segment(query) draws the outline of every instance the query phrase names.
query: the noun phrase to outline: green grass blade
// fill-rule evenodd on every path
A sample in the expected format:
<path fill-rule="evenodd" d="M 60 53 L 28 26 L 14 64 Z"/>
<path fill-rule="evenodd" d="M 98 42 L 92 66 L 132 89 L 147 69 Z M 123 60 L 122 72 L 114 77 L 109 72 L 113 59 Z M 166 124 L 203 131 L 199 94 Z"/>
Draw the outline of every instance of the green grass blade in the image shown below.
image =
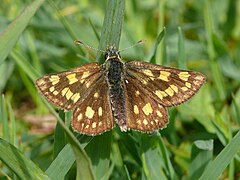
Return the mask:
<path fill-rule="evenodd" d="M 9 99 L 8 97 L 7 102 L 7 106 L 9 117 L 11 128 L 11 133 L 10 140 L 11 144 L 15 145 L 16 146 L 17 139 L 16 136 L 16 127 L 15 123 L 16 124 L 15 120 L 15 116 Z"/>
<path fill-rule="evenodd" d="M 218 178 L 225 169 L 230 163 L 231 161 L 239 150 L 240 150 L 240 131 L 238 131 L 238 132 L 230 142 L 219 154 L 207 167 L 200 178 L 200 180 L 207 180 L 218 179 Z"/>
<path fill-rule="evenodd" d="M 49 177 L 55 179 L 64 179 L 64 178 L 74 163 L 76 159 L 74 155 L 74 153 L 70 145 L 68 144 L 67 143 L 57 155 L 53 162 L 51 164 L 46 171 L 46 175 L 47 173 Z M 85 148 L 87 144 L 82 144 L 82 148 Z"/>
<path fill-rule="evenodd" d="M 131 180 L 131 178 L 127 168 L 125 164 L 124 167 L 124 168 L 127 175 L 127 180 Z"/>
<path fill-rule="evenodd" d="M 36 0 L 33 2 L 23 10 L 23 12 L 11 23 L 0 35 L 0 59 L 0 64 L 3 62 L 10 52 L 16 43 L 18 39 L 28 24 L 31 19 L 34 15 L 40 6 L 43 4 L 44 0 Z"/>
<path fill-rule="evenodd" d="M 161 136 L 159 138 L 159 144 L 162 155 L 163 158 L 165 162 L 164 163 L 166 167 L 167 171 L 166 169 L 167 173 L 167 177 L 170 179 L 177 179 L 176 174 L 174 170 L 173 166 L 170 160 L 170 157 L 165 144 L 164 143 L 164 142 Z"/>
<path fill-rule="evenodd" d="M 201 140 L 198 140 L 193 143 L 191 155 L 191 161 L 189 164 L 189 173 L 190 179 L 199 179 L 203 172 L 205 167 L 206 167 L 211 160 L 213 156 L 213 140 L 209 140 L 205 141 Z"/>
<path fill-rule="evenodd" d="M 214 36 L 213 23 L 211 9 L 211 2 L 207 0 L 205 0 L 204 15 L 205 26 L 207 34 L 208 52 L 210 64 L 210 67 L 212 72 L 214 84 L 215 84 L 217 92 L 218 92 L 219 99 L 222 100 L 226 98 L 225 89 L 223 81 L 223 77 L 218 64 L 216 60 L 217 60 L 217 58 L 216 53 L 214 49 L 213 38 Z"/>
<path fill-rule="evenodd" d="M 161 149 L 158 145 L 159 138 L 156 136 L 151 136 L 143 134 L 142 137 L 141 144 L 142 148 L 142 152 L 141 156 L 143 165 L 143 169 L 147 179 L 167 179 L 167 176 L 164 171 L 164 165 L 162 162 L 163 156 L 162 158 Z"/>
<path fill-rule="evenodd" d="M 68 21 L 62 14 L 58 7 L 56 5 L 54 1 L 52 0 L 48 0 L 49 3 L 56 12 L 57 15 L 60 21 L 66 30 L 73 40 L 79 39 L 77 37 L 77 36 L 74 31 L 71 27 L 70 23 Z M 77 46 L 79 50 L 79 52 L 81 55 L 84 54 L 84 48 L 83 50 L 82 46 Z"/>
<path fill-rule="evenodd" d="M 12 76 L 14 68 L 14 63 L 9 61 L 4 61 L 4 62 L 0 64 L 0 75 L 1 79 L 0 84 L 0 95 L 3 92 L 7 84 L 10 77 Z"/>
<path fill-rule="evenodd" d="M 66 138 L 64 130 L 59 124 L 58 122 L 55 129 L 54 138 L 54 148 L 53 153 L 54 159 L 66 144 Z M 64 121 L 65 121 L 65 114 L 63 110 L 60 110 L 59 113 L 60 118 Z"/>
<path fill-rule="evenodd" d="M 40 75 L 32 66 L 26 58 L 18 51 L 14 49 L 11 54 L 12 57 L 18 65 L 19 66 L 23 69 L 23 70 L 34 83 L 35 81 Z"/>
<path fill-rule="evenodd" d="M 3 138 L 8 141 L 10 141 L 10 135 L 8 123 L 8 119 L 7 108 L 6 104 L 5 97 L 6 96 L 2 95 L 0 101 L 1 99 L 0 106 L 1 104 L 0 109 L 0 115 L 1 119 L 0 120 L 2 121 L 1 124 L 2 122 L 3 132 Z"/>
<path fill-rule="evenodd" d="M 50 179 L 40 168 L 29 159 L 24 156 L 17 148 L 0 138 L 0 157 L 1 161 L 11 169 L 19 178 L 24 180 L 35 179 L 42 179 L 47 180 L 45 179 Z"/>
<path fill-rule="evenodd" d="M 237 120 L 235 120 L 240 126 L 240 107 L 237 102 L 236 98 L 233 94 L 232 96 L 233 102 L 233 106 L 235 110 L 236 114 L 236 118 L 235 119 Z"/>
<path fill-rule="evenodd" d="M 54 160 L 46 171 L 46 173 L 50 178 L 54 179 L 63 180 L 65 176 L 68 172 L 71 167 L 75 161 L 75 158 L 74 153 L 70 145 L 68 143 L 61 151 Z"/>
<path fill-rule="evenodd" d="M 99 47 L 99 49 L 104 50 L 110 45 L 114 45 L 118 50 L 121 35 L 122 25 L 123 20 L 124 16 L 125 2 L 124 0 L 109 0 L 108 3 L 105 13 L 105 15 L 101 37 Z M 98 62 L 102 63 L 105 61 L 101 52 L 98 52 L 96 59 Z"/>
<path fill-rule="evenodd" d="M 92 22 L 90 18 L 89 17 L 89 22 L 91 26 L 98 41 L 100 41 L 100 36 L 97 31 L 97 30 Z"/>
<path fill-rule="evenodd" d="M 111 164 L 111 165 L 108 169 L 106 173 L 104 175 L 100 180 L 103 180 L 110 179 L 111 176 L 113 172 L 114 166 L 114 164 Z"/>
<path fill-rule="evenodd" d="M 166 2 L 168 1 L 164 0 L 162 0 L 158 2 L 158 6 L 159 12 L 161 15 L 159 17 L 158 26 L 159 24 L 158 28 L 158 32 L 163 31 L 164 31 L 164 34 L 166 30 L 165 29 L 165 18 L 164 18 L 166 15 Z M 166 61 L 165 56 L 166 51 L 165 47 L 166 49 L 164 38 L 162 42 L 159 46 L 156 56 L 156 61 L 154 63 L 161 65 L 163 65 Z"/>
<path fill-rule="evenodd" d="M 154 48 L 154 51 L 152 57 L 150 58 L 150 62 L 153 63 L 160 63 L 158 64 L 162 63 L 161 61 L 156 59 L 157 57 L 157 53 L 158 47 L 162 41 L 165 36 L 166 30 L 166 28 L 163 28 L 163 29 L 159 34 L 157 37 Z"/>
<path fill-rule="evenodd" d="M 183 35 L 181 27 L 178 27 L 178 67 L 181 69 L 186 69 L 186 61 L 185 48 L 184 35 Z"/>
<path fill-rule="evenodd" d="M 107 172 L 109 170 L 110 160 L 111 143 L 111 139 L 112 133 L 110 132 L 106 132 L 100 136 L 94 137 L 94 139 L 87 145 L 85 149 L 87 153 L 91 159 L 93 165 L 93 169 L 96 179 L 101 179 Z"/>

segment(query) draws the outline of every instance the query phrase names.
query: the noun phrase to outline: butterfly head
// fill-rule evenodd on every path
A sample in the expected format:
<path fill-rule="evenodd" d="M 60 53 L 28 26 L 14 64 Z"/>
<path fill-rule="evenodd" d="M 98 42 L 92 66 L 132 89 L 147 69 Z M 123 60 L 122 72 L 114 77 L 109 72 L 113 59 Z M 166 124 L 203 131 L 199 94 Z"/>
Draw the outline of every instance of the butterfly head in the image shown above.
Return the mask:
<path fill-rule="evenodd" d="M 122 59 L 121 58 L 119 52 L 116 48 L 115 46 L 109 46 L 107 49 L 106 54 L 105 52 L 105 57 L 106 61 L 113 59 L 118 60 Z"/>

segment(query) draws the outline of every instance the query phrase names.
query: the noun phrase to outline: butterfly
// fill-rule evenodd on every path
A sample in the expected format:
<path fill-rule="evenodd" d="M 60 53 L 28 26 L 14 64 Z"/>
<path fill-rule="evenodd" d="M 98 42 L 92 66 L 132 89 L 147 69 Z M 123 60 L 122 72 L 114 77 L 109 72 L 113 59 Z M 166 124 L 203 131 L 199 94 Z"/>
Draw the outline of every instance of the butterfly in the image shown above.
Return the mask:
<path fill-rule="evenodd" d="M 186 101 L 196 93 L 205 82 L 205 77 L 202 73 L 186 70 L 182 70 L 149 63 L 140 61 L 135 61 L 123 62 L 121 58 L 120 53 L 115 47 L 111 46 L 106 50 L 104 64 L 91 63 L 68 70 L 64 72 L 46 75 L 36 80 L 36 85 L 38 89 L 46 99 L 55 105 L 67 111 L 73 111 L 72 124 L 73 129 L 79 133 L 94 136 L 110 130 L 117 124 L 121 131 L 134 130 L 150 133 L 166 127 L 168 123 L 168 113 L 166 108 L 178 105 Z"/>

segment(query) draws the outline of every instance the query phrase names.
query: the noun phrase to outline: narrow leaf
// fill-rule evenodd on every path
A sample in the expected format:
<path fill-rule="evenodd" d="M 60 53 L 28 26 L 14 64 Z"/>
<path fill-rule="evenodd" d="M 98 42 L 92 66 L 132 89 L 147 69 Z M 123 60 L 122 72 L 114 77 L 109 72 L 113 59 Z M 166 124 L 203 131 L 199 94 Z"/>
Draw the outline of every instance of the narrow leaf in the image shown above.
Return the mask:
<path fill-rule="evenodd" d="M 239 150 L 240 150 L 240 131 L 238 131 L 238 132 L 230 142 L 219 154 L 207 167 L 200 178 L 200 180 L 207 180 L 218 179 L 218 178 L 225 169 L 230 163 L 231 161 Z"/>
<path fill-rule="evenodd" d="M 122 25 L 123 20 L 124 16 L 125 2 L 124 0 L 109 0 L 105 14 L 105 15 L 101 37 L 99 47 L 99 49 L 104 50 L 108 47 L 107 46 L 113 45 L 114 46 L 118 49 L 121 35 Z M 99 52 L 98 53 L 96 59 L 98 62 L 103 63 L 104 61 L 103 55 Z"/>
<path fill-rule="evenodd" d="M 0 160 L 7 166 L 21 179 L 25 180 L 34 179 L 42 179 L 47 180 L 45 179 L 50 179 L 40 168 L 29 159 L 27 158 L 14 146 L 0 138 Z"/>
<path fill-rule="evenodd" d="M 74 153 L 70 145 L 67 144 L 61 151 L 54 160 L 46 171 L 46 175 L 47 173 L 49 177 L 53 179 L 63 180 L 65 176 L 68 172 L 71 167 L 75 161 L 75 158 Z"/>
<path fill-rule="evenodd" d="M 164 27 L 163 29 L 159 34 L 157 38 L 155 43 L 154 50 L 153 54 L 150 60 L 151 63 L 156 63 L 157 51 L 158 47 L 160 43 L 160 41 L 161 43 L 163 39 L 165 36 L 166 30 Z"/>
<path fill-rule="evenodd" d="M 24 30 L 28 24 L 31 19 L 34 15 L 40 6 L 43 4 L 44 0 L 36 0 L 33 2 L 23 10 L 23 12 L 11 23 L 0 35 L 0 59 L 0 64 L 3 62 L 16 43 L 21 34 Z"/>

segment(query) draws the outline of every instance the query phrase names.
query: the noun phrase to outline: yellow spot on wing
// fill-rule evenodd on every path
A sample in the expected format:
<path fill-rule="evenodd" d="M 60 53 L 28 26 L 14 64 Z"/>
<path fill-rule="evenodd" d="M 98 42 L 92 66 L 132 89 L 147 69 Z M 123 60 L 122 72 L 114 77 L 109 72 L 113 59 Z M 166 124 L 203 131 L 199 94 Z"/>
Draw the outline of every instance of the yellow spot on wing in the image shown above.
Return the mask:
<path fill-rule="evenodd" d="M 184 81 L 188 81 L 189 76 L 192 76 L 187 72 L 180 72 L 178 75 L 180 79 Z"/>
<path fill-rule="evenodd" d="M 49 88 L 49 91 L 52 92 L 55 90 L 54 86 L 53 86 Z"/>
<path fill-rule="evenodd" d="M 157 112 L 156 110 L 157 116 L 162 117 L 163 116 L 161 112 L 157 110 Z"/>
<path fill-rule="evenodd" d="M 88 89 L 91 83 L 89 82 L 88 83 L 87 81 L 86 86 Z"/>
<path fill-rule="evenodd" d="M 73 94 L 70 89 L 69 89 L 67 93 L 66 94 L 66 98 L 69 100 L 72 96 Z"/>
<path fill-rule="evenodd" d="M 143 70 L 143 73 L 148 76 L 152 76 L 153 77 L 154 76 L 151 70 L 145 69 L 147 70 Z"/>
<path fill-rule="evenodd" d="M 136 92 L 135 90 L 135 96 L 139 96 L 140 94 L 141 93 L 137 90 Z"/>
<path fill-rule="evenodd" d="M 153 110 L 150 103 L 147 103 L 142 109 L 145 115 L 148 115 L 152 113 L 153 111 Z"/>
<path fill-rule="evenodd" d="M 82 76 L 81 79 L 84 79 L 90 75 L 89 71 L 85 71 Z"/>
<path fill-rule="evenodd" d="M 167 82 L 169 81 L 168 78 L 168 76 L 172 73 L 165 71 L 160 71 L 160 74 L 159 79 L 160 79 Z"/>
<path fill-rule="evenodd" d="M 77 118 L 77 122 L 78 121 L 82 120 L 82 116 L 83 118 L 82 113 L 80 113 Z"/>
<path fill-rule="evenodd" d="M 148 123 L 148 122 L 145 118 L 143 121 L 144 126 L 145 125 L 149 124 Z"/>
<path fill-rule="evenodd" d="M 191 84 L 188 82 L 186 82 L 185 85 L 187 88 L 191 88 Z"/>
<path fill-rule="evenodd" d="M 66 76 L 69 81 L 69 84 L 72 84 L 78 81 L 77 77 L 76 79 L 76 74 L 74 73 L 72 74 L 70 74 Z"/>
<path fill-rule="evenodd" d="M 57 95 L 59 92 L 55 90 L 53 93 L 55 95 Z"/>
<path fill-rule="evenodd" d="M 89 105 L 86 109 L 85 116 L 91 119 L 94 115 L 95 112 Z"/>
<path fill-rule="evenodd" d="M 165 91 L 169 96 L 173 96 L 174 94 L 174 92 L 171 87 L 167 88 Z"/>
<path fill-rule="evenodd" d="M 37 82 L 38 85 L 42 85 L 45 84 L 45 80 L 43 79 L 39 79 Z"/>
<path fill-rule="evenodd" d="M 178 93 L 178 87 L 174 85 L 170 85 L 170 86 L 174 91 L 174 92 Z"/>
<path fill-rule="evenodd" d="M 99 93 L 97 92 L 95 93 L 94 94 L 94 98 L 98 98 L 99 97 Z"/>
<path fill-rule="evenodd" d="M 78 101 L 80 97 L 80 93 L 75 93 L 71 98 L 75 104 L 77 101 Z"/>
<path fill-rule="evenodd" d="M 85 71 L 87 72 L 84 72 L 81 78 L 80 82 L 83 83 L 85 81 L 85 77 L 86 78 L 90 75 L 89 71 Z"/>
<path fill-rule="evenodd" d="M 145 86 L 147 84 L 147 80 L 142 79 L 141 81 Z"/>
<path fill-rule="evenodd" d="M 94 122 L 93 121 L 92 126 L 93 129 L 96 128 L 96 122 Z"/>
<path fill-rule="evenodd" d="M 61 92 L 62 96 L 66 96 L 65 95 L 69 89 L 70 88 L 65 87 L 67 88 L 64 88 Z"/>
<path fill-rule="evenodd" d="M 137 120 L 137 124 L 141 125 L 141 120 Z"/>
<path fill-rule="evenodd" d="M 52 83 L 52 85 L 54 85 L 58 83 L 60 79 L 59 76 L 55 75 L 51 75 L 49 79 Z"/>
<path fill-rule="evenodd" d="M 102 116 L 102 107 L 99 107 L 98 110 L 98 115 L 101 116 Z"/>
<path fill-rule="evenodd" d="M 187 87 L 183 87 L 181 88 L 183 91 L 187 91 L 189 89 Z"/>
<path fill-rule="evenodd" d="M 197 76 L 193 79 L 198 80 L 202 81 L 204 78 L 203 76 L 199 75 Z"/>
<path fill-rule="evenodd" d="M 165 97 L 169 95 L 163 91 L 158 90 L 154 93 L 162 100 L 164 96 Z"/>
<path fill-rule="evenodd" d="M 134 112 L 135 114 L 139 114 L 139 110 L 137 105 L 134 105 Z"/>

